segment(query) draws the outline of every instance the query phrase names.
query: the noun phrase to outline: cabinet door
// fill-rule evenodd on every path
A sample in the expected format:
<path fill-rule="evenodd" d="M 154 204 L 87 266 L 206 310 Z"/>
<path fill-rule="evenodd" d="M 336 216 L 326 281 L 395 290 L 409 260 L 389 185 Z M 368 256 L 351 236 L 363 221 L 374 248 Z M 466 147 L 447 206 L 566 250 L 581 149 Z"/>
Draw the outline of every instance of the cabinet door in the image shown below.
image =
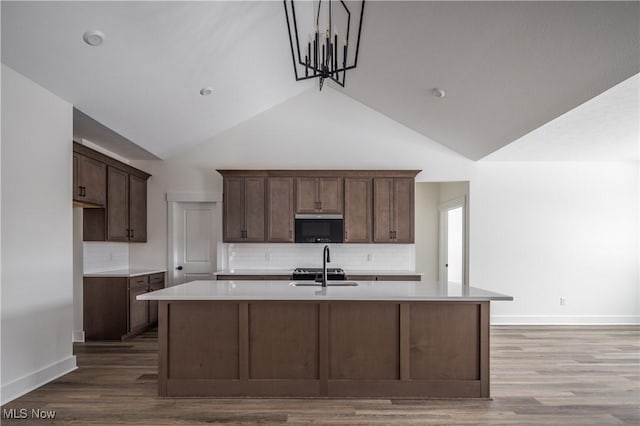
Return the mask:
<path fill-rule="evenodd" d="M 399 243 L 414 243 L 414 180 L 409 178 L 396 178 L 394 181 L 394 224 L 393 228 L 394 232 L 394 242 Z"/>
<path fill-rule="evenodd" d="M 244 185 L 244 178 L 229 177 L 224 179 L 223 202 L 223 238 L 225 242 L 239 242 L 244 241 L 245 204 Z"/>
<path fill-rule="evenodd" d="M 155 274 L 149 275 L 149 291 L 154 291 L 158 290 L 163 289 L 165 284 L 164 273 L 159 273 Z M 149 315 L 149 324 L 154 324 L 158 322 L 158 301 L 148 301 Z"/>
<path fill-rule="evenodd" d="M 283 177 L 268 178 L 267 183 L 267 216 L 268 220 L 267 231 L 267 241 L 272 242 L 294 242 L 294 237 L 293 233 L 294 225 L 294 182 L 293 178 Z"/>
<path fill-rule="evenodd" d="M 133 333 L 145 328 L 148 324 L 149 313 L 148 312 L 148 301 L 141 301 L 136 299 L 136 296 L 147 293 L 149 284 L 148 276 L 141 276 L 139 277 L 133 277 L 129 279 L 129 332 Z"/>
<path fill-rule="evenodd" d="M 317 178 L 296 178 L 296 213 L 315 213 L 319 211 L 319 202 L 317 194 Z"/>
<path fill-rule="evenodd" d="M 343 213 L 343 182 L 342 178 L 319 178 L 317 187 L 318 189 L 318 198 L 320 210 L 323 213 Z"/>
<path fill-rule="evenodd" d="M 265 227 L 266 223 L 265 216 L 265 179 L 262 177 L 247 177 L 245 181 L 245 236 L 244 241 L 251 242 L 265 242 Z"/>
<path fill-rule="evenodd" d="M 374 188 L 373 200 L 374 204 L 373 213 L 373 241 L 384 243 L 393 242 L 393 216 L 394 212 L 393 195 L 394 179 L 390 178 L 375 178 L 373 182 Z"/>
<path fill-rule="evenodd" d="M 79 185 L 78 180 L 78 171 L 79 155 L 75 153 L 73 153 L 73 200 L 81 201 L 81 199 L 80 195 L 82 192 Z"/>
<path fill-rule="evenodd" d="M 133 175 L 129 175 L 129 220 L 130 236 L 129 240 L 132 242 L 147 242 L 147 184 L 146 180 Z"/>
<path fill-rule="evenodd" d="M 85 156 L 78 154 L 78 168 L 77 185 L 83 188 L 80 199 L 84 202 L 103 206 L 105 204 L 106 184 L 106 170 L 107 166 L 101 162 Z"/>
<path fill-rule="evenodd" d="M 108 166 L 107 211 L 107 241 L 129 241 L 129 173 Z"/>
<path fill-rule="evenodd" d="M 367 243 L 371 242 L 372 206 L 372 182 L 370 178 L 345 178 L 344 183 L 344 243 Z"/>

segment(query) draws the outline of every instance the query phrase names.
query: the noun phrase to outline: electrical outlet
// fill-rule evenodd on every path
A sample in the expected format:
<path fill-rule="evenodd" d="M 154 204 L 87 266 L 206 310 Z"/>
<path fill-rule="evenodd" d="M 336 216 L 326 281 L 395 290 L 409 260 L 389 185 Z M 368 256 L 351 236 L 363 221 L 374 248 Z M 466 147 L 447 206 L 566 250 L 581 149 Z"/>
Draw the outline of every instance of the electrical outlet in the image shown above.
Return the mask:
<path fill-rule="evenodd" d="M 560 298 L 560 304 L 561 306 L 565 306 L 566 304 L 566 297 L 562 296 Z"/>
<path fill-rule="evenodd" d="M 367 261 L 369 262 L 373 261 L 373 254 L 369 253 L 367 255 Z"/>
<path fill-rule="evenodd" d="M 265 255 L 265 261 L 269 261 L 271 260 L 271 256 L 269 252 L 266 252 Z"/>

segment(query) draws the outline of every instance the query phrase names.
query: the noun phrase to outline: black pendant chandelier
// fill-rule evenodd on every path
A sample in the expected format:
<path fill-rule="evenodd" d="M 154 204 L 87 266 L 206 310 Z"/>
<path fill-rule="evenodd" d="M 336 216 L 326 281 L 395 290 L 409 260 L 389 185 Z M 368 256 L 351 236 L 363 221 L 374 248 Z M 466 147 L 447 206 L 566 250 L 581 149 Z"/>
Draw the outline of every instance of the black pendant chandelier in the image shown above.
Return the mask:
<path fill-rule="evenodd" d="M 345 87 L 346 71 L 356 68 L 361 34 L 364 6 L 365 1 L 361 0 L 360 14 L 358 24 L 358 32 L 355 44 L 355 55 L 352 51 L 353 44 L 350 37 L 351 23 L 351 12 L 343 0 L 326 0 L 324 6 L 322 0 L 315 2 L 302 2 L 304 7 L 312 6 L 315 17 L 315 22 L 298 23 L 296 13 L 296 6 L 294 0 L 284 0 L 285 15 L 287 22 L 292 59 L 296 81 L 319 78 L 319 89 L 322 90 L 325 79 L 330 79 L 341 86 Z M 307 42 L 302 44 L 303 54 L 301 48 L 299 29 L 304 34 L 308 32 L 309 36 Z M 341 31 L 339 39 L 338 27 Z"/>

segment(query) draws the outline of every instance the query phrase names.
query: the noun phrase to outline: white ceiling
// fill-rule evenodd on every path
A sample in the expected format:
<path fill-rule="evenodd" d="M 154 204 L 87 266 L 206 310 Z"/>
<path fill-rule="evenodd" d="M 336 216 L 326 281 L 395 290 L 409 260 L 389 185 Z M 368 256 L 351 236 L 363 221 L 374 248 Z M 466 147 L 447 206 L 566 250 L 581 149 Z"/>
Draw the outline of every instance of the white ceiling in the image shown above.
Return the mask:
<path fill-rule="evenodd" d="M 639 72 L 640 4 L 636 2 L 366 2 L 358 68 L 349 73 L 343 93 L 471 159 L 479 159 L 517 139 Z M 2 2 L 2 62 L 72 103 L 80 110 L 161 159 L 180 152 L 301 93 L 316 82 L 294 82 L 282 2 Z M 93 49 L 82 42 L 83 32 L 95 28 L 107 34 L 104 45 Z M 448 94 L 443 100 L 428 95 L 432 87 L 442 87 Z M 197 93 L 204 86 L 212 86 L 215 94 L 204 98 Z"/>
<path fill-rule="evenodd" d="M 640 161 L 640 75 L 636 75 L 515 141 L 482 159 L 488 161 Z"/>

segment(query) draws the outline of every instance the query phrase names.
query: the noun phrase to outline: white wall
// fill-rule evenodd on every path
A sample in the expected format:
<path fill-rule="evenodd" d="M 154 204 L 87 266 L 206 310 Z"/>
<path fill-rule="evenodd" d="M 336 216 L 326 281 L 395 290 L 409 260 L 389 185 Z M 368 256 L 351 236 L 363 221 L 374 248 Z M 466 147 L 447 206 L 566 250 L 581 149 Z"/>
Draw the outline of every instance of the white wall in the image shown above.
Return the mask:
<path fill-rule="evenodd" d="M 440 193 L 440 202 L 469 191 L 470 231 L 470 285 L 514 294 L 516 301 L 493 303 L 493 321 L 505 322 L 638 322 L 638 165 L 622 163 L 506 163 L 472 162 L 375 111 L 327 87 L 320 94 L 314 89 L 273 108 L 194 148 L 164 162 L 136 162 L 132 165 L 154 174 L 149 181 L 149 239 L 147 244 L 131 244 L 130 249 L 131 266 L 167 267 L 167 213 L 166 192 L 173 191 L 214 194 L 219 200 L 222 178 L 213 170 L 226 168 L 299 169 L 422 169 L 417 182 L 470 181 L 469 185 L 449 183 Z M 567 297 L 567 305 L 561 308 L 558 302 L 560 296 Z M 416 256 L 421 258 L 423 247 L 417 245 Z"/>
<path fill-rule="evenodd" d="M 638 208 L 639 185 L 638 163 L 615 163 L 517 162 L 511 163 L 479 162 L 477 173 L 471 184 L 471 285 L 514 295 L 514 302 L 492 304 L 492 321 L 510 323 L 639 323 L 639 305 L 638 238 L 639 215 Z M 560 306 L 560 297 L 566 297 L 566 306 Z"/>
<path fill-rule="evenodd" d="M 423 281 L 434 282 L 438 281 L 438 250 L 439 242 L 438 238 L 439 232 L 439 215 L 440 183 L 422 182 L 417 182 L 415 190 L 415 271 L 423 273 Z"/>
<path fill-rule="evenodd" d="M 4 65 L 2 69 L 2 110 L 1 205 L 2 249 L 1 323 L 2 332 L 1 363 L 2 403 L 11 399 L 77 367 L 72 352 L 73 289 L 72 226 L 72 106 Z"/>
<path fill-rule="evenodd" d="M 131 245 L 131 266 L 166 267 L 167 215 L 166 192 L 173 191 L 222 193 L 222 179 L 215 169 L 423 169 L 417 180 L 467 180 L 471 174 L 473 162 L 329 87 L 325 87 L 321 93 L 314 88 L 241 124 L 194 148 L 164 161 L 138 161 L 131 164 L 153 174 L 148 183 L 149 219 L 148 228 L 149 242 L 144 245 Z"/>

